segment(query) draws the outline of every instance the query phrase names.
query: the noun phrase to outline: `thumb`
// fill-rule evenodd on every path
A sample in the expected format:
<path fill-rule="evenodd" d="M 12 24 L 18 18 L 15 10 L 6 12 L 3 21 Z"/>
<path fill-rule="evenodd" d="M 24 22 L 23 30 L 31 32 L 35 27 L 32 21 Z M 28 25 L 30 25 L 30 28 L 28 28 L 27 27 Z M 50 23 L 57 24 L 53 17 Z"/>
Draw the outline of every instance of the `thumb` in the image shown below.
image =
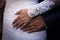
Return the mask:
<path fill-rule="evenodd" d="M 19 15 L 22 11 L 21 9 L 20 11 L 19 11 L 14 15 Z"/>

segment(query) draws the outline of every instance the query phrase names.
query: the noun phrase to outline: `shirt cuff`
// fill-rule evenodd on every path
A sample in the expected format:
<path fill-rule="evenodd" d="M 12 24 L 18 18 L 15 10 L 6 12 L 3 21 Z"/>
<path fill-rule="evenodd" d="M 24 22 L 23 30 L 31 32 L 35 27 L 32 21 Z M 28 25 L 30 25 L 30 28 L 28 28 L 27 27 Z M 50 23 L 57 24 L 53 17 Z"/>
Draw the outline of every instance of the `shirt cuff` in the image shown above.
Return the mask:
<path fill-rule="evenodd" d="M 32 18 L 40 14 L 45 13 L 45 12 L 50 10 L 50 8 L 51 10 L 53 6 L 54 8 L 55 3 L 51 1 L 45 0 L 40 3 L 35 5 L 31 8 L 28 9 L 28 16 L 30 16 Z"/>

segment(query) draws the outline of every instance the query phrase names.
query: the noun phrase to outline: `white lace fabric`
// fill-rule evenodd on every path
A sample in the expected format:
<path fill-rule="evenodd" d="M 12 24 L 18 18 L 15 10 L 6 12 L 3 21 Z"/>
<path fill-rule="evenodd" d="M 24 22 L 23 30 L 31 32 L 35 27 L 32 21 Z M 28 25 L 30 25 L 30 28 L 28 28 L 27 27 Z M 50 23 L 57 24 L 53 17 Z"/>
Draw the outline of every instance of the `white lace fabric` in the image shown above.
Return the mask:
<path fill-rule="evenodd" d="M 51 10 L 55 5 L 55 3 L 51 1 L 47 0 L 45 0 L 40 3 L 33 6 L 33 8 L 30 8 L 28 11 L 29 18 L 30 17 L 32 18 L 38 15 L 42 15 L 41 14 L 46 12 L 47 11 Z"/>

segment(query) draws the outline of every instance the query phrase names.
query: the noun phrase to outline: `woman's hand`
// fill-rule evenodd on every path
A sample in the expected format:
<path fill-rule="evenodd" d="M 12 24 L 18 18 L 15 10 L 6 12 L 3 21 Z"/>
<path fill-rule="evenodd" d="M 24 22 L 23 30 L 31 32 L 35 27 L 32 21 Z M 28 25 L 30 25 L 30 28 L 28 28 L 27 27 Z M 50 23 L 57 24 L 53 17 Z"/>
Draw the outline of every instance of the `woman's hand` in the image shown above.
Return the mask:
<path fill-rule="evenodd" d="M 27 15 L 28 9 L 23 9 L 19 11 L 15 14 L 19 16 L 14 20 L 13 24 L 14 26 L 14 27 L 18 28 L 20 28 L 18 27 L 23 28 L 30 22 L 31 18 Z"/>

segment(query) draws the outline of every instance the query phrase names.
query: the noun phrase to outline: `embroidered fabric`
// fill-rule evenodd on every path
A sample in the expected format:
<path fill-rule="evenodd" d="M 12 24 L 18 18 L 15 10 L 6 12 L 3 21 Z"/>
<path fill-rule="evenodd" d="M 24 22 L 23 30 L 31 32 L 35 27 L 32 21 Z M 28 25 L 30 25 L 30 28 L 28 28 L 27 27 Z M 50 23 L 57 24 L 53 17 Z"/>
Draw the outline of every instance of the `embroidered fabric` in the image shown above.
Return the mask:
<path fill-rule="evenodd" d="M 55 3 L 51 1 L 45 0 L 40 3 L 35 5 L 31 8 L 28 10 L 28 15 L 32 18 L 38 15 L 46 12 L 47 11 L 48 11 L 54 7 Z"/>

